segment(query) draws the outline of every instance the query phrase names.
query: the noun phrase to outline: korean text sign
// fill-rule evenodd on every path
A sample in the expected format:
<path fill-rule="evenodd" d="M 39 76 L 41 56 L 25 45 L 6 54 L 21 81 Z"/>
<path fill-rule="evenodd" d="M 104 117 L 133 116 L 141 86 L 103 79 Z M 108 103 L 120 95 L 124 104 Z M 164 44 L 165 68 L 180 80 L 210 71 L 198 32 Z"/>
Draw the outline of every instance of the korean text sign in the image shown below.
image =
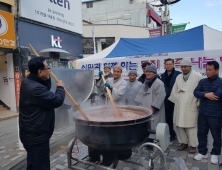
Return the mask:
<path fill-rule="evenodd" d="M 142 55 L 132 56 L 120 57 L 109 59 L 104 59 L 100 61 L 90 62 L 92 63 L 88 62 L 81 63 L 81 62 L 77 60 L 76 67 L 77 69 L 90 70 L 94 70 L 94 75 L 98 75 L 98 72 L 103 70 L 104 66 L 108 65 L 113 69 L 114 66 L 118 64 L 123 68 L 122 77 L 128 78 L 128 71 L 133 70 L 137 71 L 139 77 L 143 72 L 141 66 L 143 62 L 149 62 L 152 64 L 156 65 L 157 69 L 157 72 L 159 75 L 165 72 L 164 65 L 164 61 L 168 58 L 174 59 L 174 65 L 176 70 L 181 71 L 180 64 L 183 58 L 188 57 L 191 59 L 192 67 L 192 69 L 199 73 L 204 77 L 206 77 L 206 68 L 207 62 L 212 61 L 218 61 L 221 66 L 222 62 L 222 50 L 210 51 L 199 51 L 175 53 L 164 53 L 149 55 Z M 220 69 L 220 76 L 222 75 L 222 71 Z"/>
<path fill-rule="evenodd" d="M 37 21 L 43 23 L 51 25 L 67 30 L 81 34 L 82 34 L 82 20 L 81 9 L 82 1 L 80 0 L 21 0 L 21 15 L 22 17 Z"/>
<path fill-rule="evenodd" d="M 12 13 L 10 13 L 3 11 L 0 10 L 0 47 L 7 48 L 16 48 L 15 34 L 14 23 L 14 17 Z"/>
<path fill-rule="evenodd" d="M 16 106 L 19 107 L 19 103 L 20 93 L 21 80 L 20 76 L 20 72 L 14 72 L 15 87 L 16 99 Z"/>

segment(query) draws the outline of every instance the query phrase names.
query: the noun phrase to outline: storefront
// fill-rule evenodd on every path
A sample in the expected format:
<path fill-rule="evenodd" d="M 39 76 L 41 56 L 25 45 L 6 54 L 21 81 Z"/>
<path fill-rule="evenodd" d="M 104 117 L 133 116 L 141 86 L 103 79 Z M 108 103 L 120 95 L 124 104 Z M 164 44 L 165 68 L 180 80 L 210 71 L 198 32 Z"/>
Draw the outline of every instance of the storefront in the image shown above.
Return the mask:
<path fill-rule="evenodd" d="M 147 5 L 147 26 L 149 26 L 151 28 L 155 28 L 160 27 L 162 26 L 162 22 L 161 18 L 153 8 L 148 4 Z"/>
<path fill-rule="evenodd" d="M 16 111 L 15 87 L 14 75 L 13 56 L 13 52 L 16 47 L 15 35 L 14 22 L 14 17 L 12 13 L 7 12 L 0 10 L 0 105 L 2 105 L 9 110 Z M 3 9 L 2 6 L 1 9 Z"/>
<path fill-rule="evenodd" d="M 52 1 L 48 1 L 42 0 L 34 1 L 20 0 L 20 9 L 19 18 L 16 19 L 16 23 L 18 27 L 18 44 L 19 50 L 17 55 L 21 55 L 20 60 L 22 61 L 15 61 L 23 77 L 26 70 L 28 70 L 27 65 L 28 61 L 33 57 L 35 57 L 28 45 L 31 44 L 34 49 L 41 55 L 45 57 L 51 67 L 56 68 L 68 68 L 68 61 L 74 59 L 82 58 L 83 54 L 82 41 L 82 28 L 81 9 L 78 7 L 81 5 L 81 1 L 67 1 L 56 3 L 52 3 Z"/>
<path fill-rule="evenodd" d="M 82 57 L 83 50 L 82 45 L 82 36 L 77 34 L 64 31 L 40 24 L 25 20 L 19 18 L 18 23 L 18 30 L 20 51 L 16 54 L 14 54 L 14 62 L 18 70 L 21 74 L 21 80 L 23 80 L 28 72 L 28 62 L 31 58 L 36 57 L 27 44 L 31 44 L 33 48 L 37 51 L 38 54 L 45 57 L 48 63 L 50 68 L 68 68 L 68 61 L 77 59 Z M 55 128 L 58 129 L 63 127 L 67 125 L 68 121 L 68 112 L 67 112 L 70 107 L 66 105 L 61 105 L 63 106 L 56 110 L 56 117 Z M 61 111 L 58 109 L 62 109 L 63 113 L 61 116 Z"/>
<path fill-rule="evenodd" d="M 38 24 L 22 20 L 18 21 L 19 46 L 23 49 L 29 49 L 28 44 L 29 42 L 39 54 L 45 56 L 47 59 L 51 67 L 66 68 L 67 68 L 67 62 L 72 59 L 82 58 L 83 49 L 82 48 L 82 37 L 79 35 L 72 33 L 70 33 L 56 29 L 55 29 Z M 51 55 L 57 55 L 58 52 L 58 65 L 54 65 L 53 62 L 55 58 L 56 57 Z M 30 56 L 33 54 L 31 53 L 28 55 Z"/>
<path fill-rule="evenodd" d="M 38 54 L 45 57 L 48 63 L 50 68 L 68 68 L 68 61 L 78 59 L 83 57 L 82 36 L 81 37 L 82 32 L 81 5 L 81 1 L 58 1 L 58 3 L 54 3 L 53 1 L 45 0 L 32 1 L 26 0 L 19 0 L 20 4 L 19 13 L 18 17 L 16 19 L 16 32 L 18 36 L 17 46 L 18 46 L 17 50 L 14 53 L 14 60 L 15 72 L 20 72 L 21 81 L 24 79 L 28 72 L 28 62 L 31 58 L 36 57 L 27 44 L 31 44 L 32 46 Z M 68 111 L 69 106 L 64 105 L 56 110 L 56 120 L 55 125 L 57 129 L 67 126 L 68 122 Z"/>

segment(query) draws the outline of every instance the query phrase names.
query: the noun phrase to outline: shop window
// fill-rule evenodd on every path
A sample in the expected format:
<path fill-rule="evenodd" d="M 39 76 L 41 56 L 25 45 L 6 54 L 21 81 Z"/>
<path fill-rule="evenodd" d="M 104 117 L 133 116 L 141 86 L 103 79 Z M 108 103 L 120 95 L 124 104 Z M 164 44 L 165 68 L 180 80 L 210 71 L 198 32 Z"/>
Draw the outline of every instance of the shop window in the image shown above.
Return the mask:
<path fill-rule="evenodd" d="M 93 8 L 93 2 L 87 2 L 87 8 Z"/>
<path fill-rule="evenodd" d="M 94 48 L 93 39 L 92 38 L 88 39 L 90 38 L 84 39 L 84 37 L 82 41 L 83 47 L 83 54 L 94 54 Z M 97 43 L 96 46 L 97 48 Z"/>
<path fill-rule="evenodd" d="M 101 41 L 102 50 L 106 49 L 107 48 L 112 45 L 115 41 L 115 38 L 104 38 L 106 39 L 101 39 L 105 41 Z"/>
<path fill-rule="evenodd" d="M 100 51 L 104 50 L 110 46 L 115 42 L 115 38 L 111 37 L 112 38 L 95 38 L 95 41 L 96 45 L 95 43 L 96 48 L 96 52 L 100 52 Z M 83 38 L 83 54 L 94 54 L 94 48 L 93 39 L 91 38 Z"/>

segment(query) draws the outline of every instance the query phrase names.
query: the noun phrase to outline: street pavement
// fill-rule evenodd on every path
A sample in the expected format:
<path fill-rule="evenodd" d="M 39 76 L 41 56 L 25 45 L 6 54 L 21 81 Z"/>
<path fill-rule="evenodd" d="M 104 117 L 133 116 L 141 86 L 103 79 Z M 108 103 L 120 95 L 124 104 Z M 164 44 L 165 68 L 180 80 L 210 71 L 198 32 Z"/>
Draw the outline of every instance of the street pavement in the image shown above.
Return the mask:
<path fill-rule="evenodd" d="M 18 119 L 16 118 L 11 118 L 13 119 L 9 119 L 2 121 L 0 121 L 0 170 L 17 170 L 21 168 L 26 162 L 26 155 L 27 155 L 25 150 L 20 150 L 18 143 Z M 70 121 L 69 125 L 66 127 L 57 131 L 54 131 L 53 135 L 50 141 L 50 147 L 52 147 L 67 139 L 68 138 L 72 138 L 74 135 L 75 128 L 74 126 L 74 122 Z"/>
<path fill-rule="evenodd" d="M 18 117 L 19 114 L 16 112 L 11 111 L 7 110 L 2 110 L 4 111 L 0 111 L 0 121 L 13 118 L 16 117 Z"/>
<path fill-rule="evenodd" d="M 171 143 L 165 152 L 166 158 L 166 163 L 165 170 L 174 170 L 176 158 L 180 157 L 184 160 L 186 165 L 189 170 L 220 170 L 219 165 L 214 165 L 210 163 L 210 156 L 209 152 L 211 151 L 212 147 L 212 137 L 209 133 L 208 141 L 209 141 L 208 147 L 209 149 L 208 154 L 209 158 L 201 161 L 195 161 L 193 158 L 195 154 L 189 154 L 187 149 L 184 151 L 178 151 L 177 148 L 179 144 L 178 141 L 171 142 Z M 67 157 L 67 150 L 60 150 L 51 157 L 51 170 L 68 170 Z M 126 162 L 122 161 L 120 161 L 116 169 L 119 170 L 145 170 L 145 168 L 141 166 Z M 78 158 L 83 158 L 88 155 L 87 147 L 79 141 L 78 140 L 78 145 L 80 149 L 80 153 L 78 154 L 73 154 L 74 157 Z M 138 155 L 138 147 L 134 148 L 132 156 L 128 161 L 132 161 L 135 162 L 140 163 Z M 100 170 L 100 168 L 79 163 L 79 164 L 76 165 L 77 167 L 89 170 Z M 159 166 L 159 160 L 155 160 L 155 165 Z M 148 160 L 146 156 L 144 154 L 142 158 L 142 159 L 147 160 Z M 220 162 L 222 162 L 222 156 L 219 157 Z M 76 163 L 73 160 L 73 164 Z"/>

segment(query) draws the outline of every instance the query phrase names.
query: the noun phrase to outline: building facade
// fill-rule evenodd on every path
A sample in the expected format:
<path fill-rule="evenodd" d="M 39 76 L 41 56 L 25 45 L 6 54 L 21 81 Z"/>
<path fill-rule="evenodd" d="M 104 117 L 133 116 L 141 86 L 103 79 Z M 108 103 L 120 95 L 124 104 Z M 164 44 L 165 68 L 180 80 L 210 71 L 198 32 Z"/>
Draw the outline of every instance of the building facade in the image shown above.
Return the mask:
<path fill-rule="evenodd" d="M 83 20 L 90 22 L 94 24 L 115 24 L 128 25 L 153 28 L 161 26 L 162 24 L 160 16 L 157 13 L 157 8 L 155 7 L 151 7 L 148 3 L 152 1 L 153 0 L 90 0 L 92 1 L 88 1 L 82 2 L 82 16 Z"/>
<path fill-rule="evenodd" d="M 83 25 L 83 57 L 87 57 L 93 54 L 94 54 L 94 46 L 92 36 L 92 29 L 94 28 L 95 41 L 96 45 L 96 52 L 99 52 L 107 48 L 115 42 L 121 38 L 149 38 L 149 32 L 147 28 L 134 26 L 124 25 L 108 24 L 110 25 L 94 25 L 86 24 L 88 25 Z"/>
<path fill-rule="evenodd" d="M 19 104 L 20 86 L 22 81 L 29 71 L 28 68 L 28 62 L 31 58 L 36 57 L 27 44 L 31 44 L 38 53 L 40 55 L 44 56 L 49 64 L 50 67 L 61 68 L 68 68 L 68 61 L 77 59 L 83 57 L 82 38 L 82 30 L 81 7 L 81 1 L 72 1 L 68 0 L 55 2 L 56 1 L 50 1 L 40 0 L 36 1 L 18 0 L 0 0 L 0 74 L 1 79 L 0 84 L 0 105 L 4 105 L 8 109 L 18 112 Z M 4 26 L 5 20 L 1 18 L 5 16 L 2 11 L 11 15 L 11 19 L 7 16 L 5 17 L 7 21 L 11 36 L 14 35 L 14 39 L 7 39 L 1 35 L 1 31 Z M 9 44 L 9 46 L 5 48 L 4 44 Z M 13 23 L 13 25 L 9 24 Z"/>
<path fill-rule="evenodd" d="M 149 2 L 153 0 L 91 0 L 82 2 L 82 8 L 83 30 L 83 57 L 87 57 L 94 54 L 94 45 L 92 37 L 92 30 L 94 26 L 94 30 L 96 51 L 97 53 L 105 49 L 121 38 L 149 38 L 149 33 L 148 29 L 159 28 L 163 25 L 160 17 L 157 12 L 157 8 L 149 6 Z"/>
<path fill-rule="evenodd" d="M 4 105 L 4 108 L 0 107 L 0 111 L 4 109 L 15 111 L 17 110 L 16 106 L 15 88 L 14 70 L 13 59 L 13 53 L 16 48 L 15 30 L 14 21 L 14 16 L 12 13 L 12 9 L 14 5 L 14 0 L 0 0 L 0 105 Z"/>

